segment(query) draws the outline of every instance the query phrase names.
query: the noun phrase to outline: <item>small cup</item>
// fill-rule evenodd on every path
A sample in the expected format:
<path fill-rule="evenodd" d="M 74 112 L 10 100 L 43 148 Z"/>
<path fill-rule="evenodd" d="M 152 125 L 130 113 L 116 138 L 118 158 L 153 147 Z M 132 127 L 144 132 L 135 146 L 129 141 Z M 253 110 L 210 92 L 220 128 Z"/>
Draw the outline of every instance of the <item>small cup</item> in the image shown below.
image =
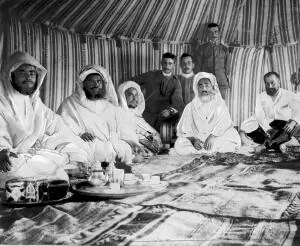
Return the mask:
<path fill-rule="evenodd" d="M 145 182 L 149 182 L 151 178 L 151 175 L 149 174 L 142 174 L 143 179 Z"/>
<path fill-rule="evenodd" d="M 124 185 L 131 185 L 136 183 L 137 181 L 137 179 L 135 175 L 131 173 L 126 173 L 124 176 L 124 182 L 123 180 Z"/>
<path fill-rule="evenodd" d="M 118 169 L 114 168 L 112 171 L 112 177 L 110 182 L 113 183 L 119 183 L 121 187 L 122 183 L 123 185 L 124 179 L 124 170 L 122 169 Z"/>
<path fill-rule="evenodd" d="M 156 185 L 160 184 L 160 176 L 152 176 L 150 180 L 150 182 L 152 185 Z"/>

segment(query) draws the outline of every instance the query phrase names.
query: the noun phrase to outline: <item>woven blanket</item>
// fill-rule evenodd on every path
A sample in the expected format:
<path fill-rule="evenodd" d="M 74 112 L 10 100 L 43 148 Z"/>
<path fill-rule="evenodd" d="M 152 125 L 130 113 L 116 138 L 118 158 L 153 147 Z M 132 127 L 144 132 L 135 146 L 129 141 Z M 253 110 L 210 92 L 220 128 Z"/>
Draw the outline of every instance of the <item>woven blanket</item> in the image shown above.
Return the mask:
<path fill-rule="evenodd" d="M 238 154 L 220 154 L 199 156 L 186 163 L 187 159 L 176 160 L 173 169 L 170 167 L 174 157 L 168 156 L 158 157 L 153 162 L 149 161 L 144 169 L 142 164 L 133 168 L 141 172 L 148 171 L 151 165 L 161 165 L 163 172 L 156 172 L 169 183 L 167 188 L 158 191 L 120 200 L 103 200 L 78 197 L 72 197 L 66 202 L 61 204 L 13 209 L 0 207 L 0 244 L 36 244 L 131 245 L 300 245 L 300 222 L 299 218 L 300 198 L 299 194 L 300 186 L 300 157 L 295 154 L 283 154 L 268 153 L 260 156 L 249 156 Z M 159 162 L 159 158 L 164 159 L 166 162 Z"/>

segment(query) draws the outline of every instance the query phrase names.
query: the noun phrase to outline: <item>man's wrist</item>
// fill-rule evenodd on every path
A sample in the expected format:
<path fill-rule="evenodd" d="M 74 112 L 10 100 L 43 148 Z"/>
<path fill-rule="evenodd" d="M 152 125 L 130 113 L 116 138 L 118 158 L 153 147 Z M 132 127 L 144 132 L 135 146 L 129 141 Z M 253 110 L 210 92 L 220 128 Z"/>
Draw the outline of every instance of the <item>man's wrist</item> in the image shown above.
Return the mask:
<path fill-rule="evenodd" d="M 193 144 L 191 145 L 194 145 L 196 141 L 196 138 L 194 137 L 188 137 L 189 141 Z"/>

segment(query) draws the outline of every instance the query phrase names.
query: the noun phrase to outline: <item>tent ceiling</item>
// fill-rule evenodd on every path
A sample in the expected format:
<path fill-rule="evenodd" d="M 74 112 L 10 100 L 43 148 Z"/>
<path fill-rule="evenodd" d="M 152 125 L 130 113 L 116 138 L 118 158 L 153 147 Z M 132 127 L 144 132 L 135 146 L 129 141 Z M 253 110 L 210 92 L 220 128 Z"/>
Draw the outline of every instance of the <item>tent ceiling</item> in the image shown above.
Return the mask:
<path fill-rule="evenodd" d="M 11 15 L 30 22 L 45 24 L 49 26 L 82 34 L 108 37 L 119 36 L 133 39 L 180 42 L 205 41 L 206 23 L 211 22 L 220 23 L 222 30 L 222 38 L 225 43 L 244 46 L 261 46 L 273 44 L 288 44 L 298 42 L 300 29 L 300 0 L 79 0 L 1 0 L 2 6 Z"/>

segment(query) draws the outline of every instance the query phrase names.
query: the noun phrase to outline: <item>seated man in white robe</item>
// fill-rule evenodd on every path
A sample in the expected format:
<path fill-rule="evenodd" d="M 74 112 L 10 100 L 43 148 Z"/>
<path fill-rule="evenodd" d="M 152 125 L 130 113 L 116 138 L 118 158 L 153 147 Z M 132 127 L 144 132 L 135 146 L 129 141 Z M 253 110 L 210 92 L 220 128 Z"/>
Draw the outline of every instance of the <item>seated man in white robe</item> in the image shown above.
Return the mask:
<path fill-rule="evenodd" d="M 162 147 L 162 142 L 159 133 L 151 126 L 146 122 L 142 115 L 145 109 L 145 102 L 143 93 L 142 93 L 139 85 L 133 81 L 128 81 L 121 84 L 118 89 L 119 102 L 121 107 L 124 111 L 126 120 L 125 124 L 127 129 L 132 129 L 137 134 L 138 142 L 143 146 L 144 154 L 143 152 L 144 157 L 152 156 L 154 154 L 158 154 Z"/>
<path fill-rule="evenodd" d="M 255 108 L 255 115 L 251 117 L 242 123 L 240 133 L 243 145 L 249 145 L 258 144 L 257 148 L 261 147 L 261 151 L 267 148 L 275 149 L 279 150 L 280 145 L 290 140 L 290 138 L 282 128 L 286 128 L 290 132 L 296 124 L 300 122 L 300 97 L 291 91 L 280 88 L 280 77 L 278 73 L 274 72 L 270 72 L 264 75 L 265 91 L 258 95 Z"/>
<path fill-rule="evenodd" d="M 118 108 L 118 99 L 110 76 L 105 68 L 95 65 L 88 65 L 81 69 L 77 83 L 76 91 L 70 97 L 66 98 L 60 106 L 58 112 L 63 118 L 67 124 L 73 131 L 78 136 L 88 143 L 93 154 L 94 161 L 114 163 L 116 158 L 127 164 L 131 164 L 134 157 L 133 152 L 138 152 L 140 148 L 135 141 L 135 133 L 131 134 L 123 123 L 120 106 Z"/>
<path fill-rule="evenodd" d="M 209 73 L 201 72 L 195 75 L 193 83 L 193 89 L 196 97 L 186 106 L 177 127 L 177 139 L 174 148 L 177 154 L 181 155 L 198 154 L 210 152 L 234 152 L 241 146 L 239 134 L 234 128 L 227 106 L 222 98 L 214 75 Z"/>
<path fill-rule="evenodd" d="M 63 169 L 64 165 L 70 162 L 89 162 L 89 147 L 67 127 L 61 117 L 50 110 L 47 106 L 43 104 L 39 96 L 39 91 L 47 71 L 37 60 L 28 54 L 23 52 L 17 52 L 8 58 L 1 71 L 0 92 L 0 185 L 2 188 L 6 180 L 14 178 L 23 178 L 27 177 L 44 178 L 54 178 L 69 179 Z"/>

